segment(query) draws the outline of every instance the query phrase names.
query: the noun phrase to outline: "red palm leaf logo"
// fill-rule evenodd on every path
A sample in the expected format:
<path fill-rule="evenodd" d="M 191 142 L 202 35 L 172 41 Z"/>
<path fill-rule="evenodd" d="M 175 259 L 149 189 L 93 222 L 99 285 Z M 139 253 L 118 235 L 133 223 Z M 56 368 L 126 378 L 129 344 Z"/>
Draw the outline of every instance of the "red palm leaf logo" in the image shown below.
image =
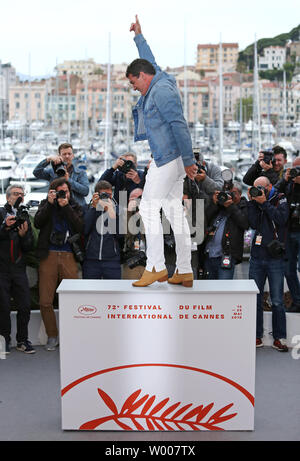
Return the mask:
<path fill-rule="evenodd" d="M 147 394 L 141 397 L 141 389 L 134 392 L 126 399 L 120 411 L 111 397 L 106 393 L 102 389 L 98 388 L 98 393 L 106 405 L 112 413 L 111 415 L 89 421 L 81 425 L 79 429 L 84 430 L 92 430 L 108 421 L 113 421 L 124 430 L 138 430 L 142 431 L 149 430 L 166 430 L 170 431 L 179 430 L 183 431 L 188 430 L 193 430 L 198 431 L 202 429 L 213 430 L 224 430 L 219 424 L 235 417 L 237 413 L 224 414 L 235 404 L 231 403 L 209 415 L 215 404 L 211 403 L 206 406 L 200 405 L 195 407 L 190 403 L 183 406 L 180 401 L 170 405 L 169 398 L 166 398 L 159 402 L 154 404 L 157 396 Z"/>

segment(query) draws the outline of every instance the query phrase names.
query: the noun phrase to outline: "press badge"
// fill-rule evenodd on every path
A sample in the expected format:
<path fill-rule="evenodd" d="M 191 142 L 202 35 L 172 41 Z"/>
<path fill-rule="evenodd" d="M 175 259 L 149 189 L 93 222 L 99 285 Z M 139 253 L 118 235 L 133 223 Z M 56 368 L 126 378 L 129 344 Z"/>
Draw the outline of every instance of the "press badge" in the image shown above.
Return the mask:
<path fill-rule="evenodd" d="M 260 246 L 262 241 L 262 235 L 258 234 L 256 237 L 255 241 L 255 245 L 256 245 Z"/>
<path fill-rule="evenodd" d="M 223 255 L 221 265 L 221 267 L 227 269 L 231 269 L 232 264 L 231 263 L 231 256 L 229 255 Z"/>

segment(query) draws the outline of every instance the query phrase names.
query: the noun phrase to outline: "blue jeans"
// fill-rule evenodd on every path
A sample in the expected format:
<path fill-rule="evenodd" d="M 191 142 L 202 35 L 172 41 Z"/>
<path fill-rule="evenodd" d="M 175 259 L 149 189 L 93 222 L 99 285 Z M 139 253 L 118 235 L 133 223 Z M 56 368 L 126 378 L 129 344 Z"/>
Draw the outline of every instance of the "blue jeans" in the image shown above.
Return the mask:
<path fill-rule="evenodd" d="M 265 259 L 250 258 L 249 275 L 249 279 L 254 279 L 259 290 L 259 294 L 257 296 L 257 325 L 256 338 L 263 338 L 263 297 L 265 282 L 268 277 L 270 296 L 272 304 L 272 332 L 274 339 L 286 338 L 286 318 L 285 309 L 283 301 L 284 287 L 284 263 L 283 259 L 277 259 L 271 258 Z"/>
<path fill-rule="evenodd" d="M 298 277 L 298 257 L 300 250 L 300 232 L 289 232 L 287 239 L 286 252 L 287 250 L 287 261 L 285 261 L 285 275 L 292 299 L 295 304 L 300 305 L 300 285 Z"/>
<path fill-rule="evenodd" d="M 232 280 L 234 276 L 235 264 L 235 260 L 232 258 L 231 268 L 223 268 L 221 267 L 222 261 L 222 257 L 218 257 L 212 258 L 207 257 L 205 260 L 205 265 L 206 273 L 208 274 L 207 278 L 209 279 L 226 280 Z"/>
<path fill-rule="evenodd" d="M 116 261 L 102 260 L 96 260 L 88 259 L 83 262 L 82 273 L 83 279 L 121 279 L 121 266 L 120 262 Z"/>

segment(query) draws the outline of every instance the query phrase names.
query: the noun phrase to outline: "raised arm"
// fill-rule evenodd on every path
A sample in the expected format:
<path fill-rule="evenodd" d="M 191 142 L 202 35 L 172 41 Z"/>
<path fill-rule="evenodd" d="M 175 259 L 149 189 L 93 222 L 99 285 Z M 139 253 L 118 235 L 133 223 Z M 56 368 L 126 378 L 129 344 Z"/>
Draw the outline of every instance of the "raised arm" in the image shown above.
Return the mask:
<path fill-rule="evenodd" d="M 135 22 L 131 24 L 130 29 L 130 31 L 134 31 L 135 35 L 134 40 L 138 49 L 139 55 L 140 58 L 149 61 L 154 67 L 157 72 L 161 71 L 161 69 L 157 64 L 155 60 L 154 56 L 150 48 L 143 35 L 142 34 L 141 26 L 137 15 L 134 17 L 136 18 Z"/>

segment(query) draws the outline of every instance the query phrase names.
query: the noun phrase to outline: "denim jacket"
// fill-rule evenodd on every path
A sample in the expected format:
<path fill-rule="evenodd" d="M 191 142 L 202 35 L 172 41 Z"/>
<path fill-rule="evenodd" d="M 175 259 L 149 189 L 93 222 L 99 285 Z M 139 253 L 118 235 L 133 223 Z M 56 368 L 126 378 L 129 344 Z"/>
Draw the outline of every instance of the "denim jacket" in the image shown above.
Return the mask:
<path fill-rule="evenodd" d="M 187 123 L 184 118 L 180 96 L 177 87 L 175 78 L 167 73 L 162 71 L 156 63 L 150 48 L 142 34 L 137 34 L 134 39 L 139 52 L 140 58 L 148 60 L 154 66 L 156 73 L 153 78 L 146 94 L 140 98 L 133 110 L 133 117 L 135 125 L 135 133 L 134 140 L 137 141 L 147 139 L 156 165 L 159 167 L 182 155 L 184 166 L 188 166 L 195 163 L 192 147 L 192 142 Z"/>
<path fill-rule="evenodd" d="M 85 171 L 73 165 L 73 170 L 69 177 L 68 181 L 71 185 L 73 198 L 82 207 L 86 206 L 86 200 L 83 198 L 89 194 L 89 183 L 87 175 Z M 36 178 L 51 181 L 57 178 L 57 177 L 51 165 L 45 159 L 40 162 L 34 169 L 33 174 Z"/>

